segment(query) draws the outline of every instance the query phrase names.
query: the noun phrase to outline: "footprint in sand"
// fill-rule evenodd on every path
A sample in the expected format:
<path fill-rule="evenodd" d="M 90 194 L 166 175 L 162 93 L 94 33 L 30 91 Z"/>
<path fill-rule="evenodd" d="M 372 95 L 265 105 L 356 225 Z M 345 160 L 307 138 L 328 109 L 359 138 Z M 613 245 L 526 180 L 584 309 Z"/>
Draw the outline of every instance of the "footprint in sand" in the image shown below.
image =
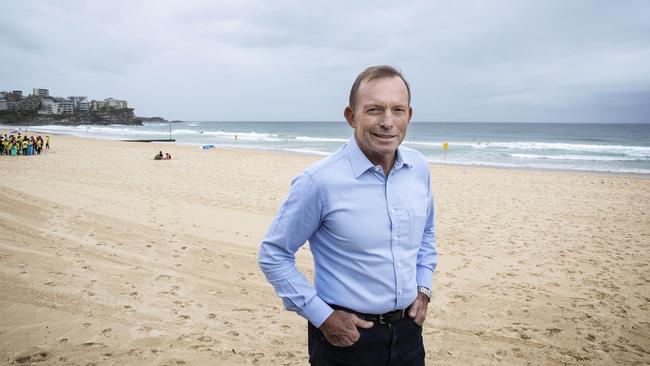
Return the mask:
<path fill-rule="evenodd" d="M 552 335 L 557 334 L 561 332 L 561 329 L 555 328 L 548 328 L 547 330 L 550 335 Z"/>
<path fill-rule="evenodd" d="M 101 343 L 90 341 L 80 344 L 85 347 L 95 347 L 99 348 L 104 347 L 106 346 L 102 343 Z"/>
<path fill-rule="evenodd" d="M 192 345 L 190 348 L 200 351 L 211 352 L 212 350 L 211 348 L 203 344 L 198 344 L 200 345 Z"/>
<path fill-rule="evenodd" d="M 181 307 L 182 308 L 184 308 L 189 305 L 188 303 L 183 301 L 177 300 L 173 302 L 175 303 L 173 304 L 175 304 Z"/>
<path fill-rule="evenodd" d="M 19 364 L 29 364 L 46 361 L 50 358 L 49 352 L 37 348 L 33 348 L 26 353 L 21 354 L 14 359 L 15 362 Z"/>
<path fill-rule="evenodd" d="M 112 329 L 111 328 L 107 328 L 103 330 L 102 333 L 104 336 L 109 337 L 111 335 L 112 331 Z"/>

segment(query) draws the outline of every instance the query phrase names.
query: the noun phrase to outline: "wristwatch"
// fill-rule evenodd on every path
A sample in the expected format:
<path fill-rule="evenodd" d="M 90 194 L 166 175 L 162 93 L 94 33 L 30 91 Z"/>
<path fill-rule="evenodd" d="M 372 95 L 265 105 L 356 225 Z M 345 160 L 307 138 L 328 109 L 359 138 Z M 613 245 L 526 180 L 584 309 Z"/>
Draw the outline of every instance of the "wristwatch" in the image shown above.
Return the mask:
<path fill-rule="evenodd" d="M 417 289 L 418 292 L 421 293 L 426 296 L 428 301 L 430 302 L 431 293 L 430 289 L 427 288 L 423 286 L 418 286 Z"/>

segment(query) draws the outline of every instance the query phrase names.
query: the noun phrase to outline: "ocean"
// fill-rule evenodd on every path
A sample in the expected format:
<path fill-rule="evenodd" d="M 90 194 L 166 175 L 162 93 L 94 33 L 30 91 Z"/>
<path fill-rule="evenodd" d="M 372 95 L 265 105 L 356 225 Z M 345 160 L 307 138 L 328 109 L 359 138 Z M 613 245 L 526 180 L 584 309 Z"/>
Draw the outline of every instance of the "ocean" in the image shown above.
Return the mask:
<path fill-rule="evenodd" d="M 511 123 L 454 123 L 412 122 L 409 126 L 404 145 L 420 151 L 431 163 L 543 169 L 553 169 L 624 173 L 650 174 L 650 124 L 601 124 Z M 352 136 L 352 130 L 345 121 L 337 122 L 198 122 L 150 123 L 143 126 L 112 125 L 106 126 L 89 125 L 73 126 L 28 126 L 27 130 L 45 133 L 54 133 L 106 139 L 163 139 L 171 136 L 177 143 L 195 145 L 201 150 L 203 144 L 221 147 L 271 150 L 322 155 L 329 155 Z M 443 143 L 448 143 L 448 150 L 444 152 Z"/>

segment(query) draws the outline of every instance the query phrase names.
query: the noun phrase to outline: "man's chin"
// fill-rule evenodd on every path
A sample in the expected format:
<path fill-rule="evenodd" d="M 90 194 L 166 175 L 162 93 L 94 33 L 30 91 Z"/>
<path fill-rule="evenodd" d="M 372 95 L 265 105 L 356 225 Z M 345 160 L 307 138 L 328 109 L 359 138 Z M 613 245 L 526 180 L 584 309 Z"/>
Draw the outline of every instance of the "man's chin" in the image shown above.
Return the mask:
<path fill-rule="evenodd" d="M 379 155 L 386 156 L 390 156 L 394 154 L 397 148 L 397 144 L 392 144 L 389 146 L 384 145 L 376 146 L 375 145 L 375 150 Z"/>

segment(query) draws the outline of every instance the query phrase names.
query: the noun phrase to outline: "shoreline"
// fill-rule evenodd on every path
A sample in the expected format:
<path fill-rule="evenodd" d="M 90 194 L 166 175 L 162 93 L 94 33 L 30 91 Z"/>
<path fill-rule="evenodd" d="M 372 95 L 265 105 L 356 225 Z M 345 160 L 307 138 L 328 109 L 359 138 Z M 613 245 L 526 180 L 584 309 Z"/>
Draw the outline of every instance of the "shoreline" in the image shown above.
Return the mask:
<path fill-rule="evenodd" d="M 429 162 L 429 167 L 444 166 L 478 168 L 531 171 L 538 172 L 556 172 L 579 173 L 595 175 L 633 177 L 645 179 L 650 179 L 650 173 L 622 172 L 596 170 L 580 169 L 543 168 L 533 167 L 499 166 L 500 165 L 478 164 L 442 163 L 435 162 Z M 293 151 L 289 149 L 268 148 L 249 146 L 234 147 L 212 144 L 216 148 L 226 150 L 250 150 L 280 154 L 299 155 L 323 158 L 332 153 L 321 152 Z M 81 136 L 56 132 L 48 132 L 48 134 L 55 136 L 62 136 L 83 139 L 118 141 L 124 141 L 123 138 Z M 200 147 L 206 144 L 197 143 L 169 142 L 156 141 L 151 144 L 175 144 L 179 146 L 185 146 Z M 13 126 L 0 125 L 0 132 L 8 128 Z"/>

